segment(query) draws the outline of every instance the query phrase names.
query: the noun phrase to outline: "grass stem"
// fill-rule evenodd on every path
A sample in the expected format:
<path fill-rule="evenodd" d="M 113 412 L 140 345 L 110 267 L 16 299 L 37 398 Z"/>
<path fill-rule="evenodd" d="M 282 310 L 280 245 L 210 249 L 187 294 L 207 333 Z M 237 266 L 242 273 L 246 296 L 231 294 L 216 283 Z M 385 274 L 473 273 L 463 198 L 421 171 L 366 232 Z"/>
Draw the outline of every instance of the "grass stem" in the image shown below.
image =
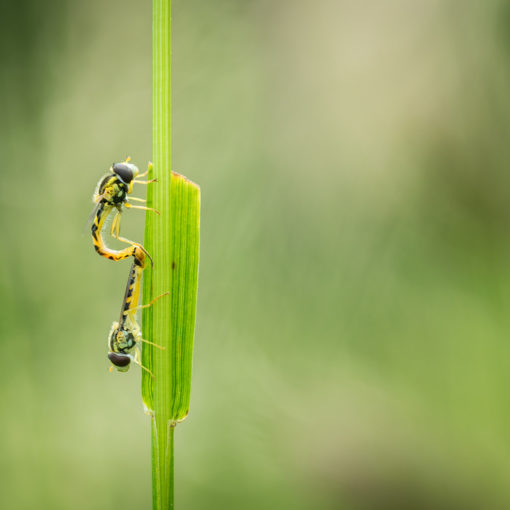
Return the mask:
<path fill-rule="evenodd" d="M 190 402 L 191 376 L 198 274 L 200 195 L 199 187 L 184 177 L 171 171 L 171 71 L 170 67 L 171 31 L 171 0 L 153 0 L 153 167 L 148 177 L 158 181 L 147 188 L 147 206 L 159 210 L 160 216 L 148 211 L 146 215 L 145 238 L 144 245 L 153 258 L 154 266 L 145 268 L 143 286 L 143 303 L 147 304 L 162 294 L 168 294 L 144 309 L 142 326 L 143 338 L 160 346 L 163 350 L 155 348 L 152 344 L 143 344 L 142 362 L 154 375 L 153 379 L 147 371 L 142 372 L 142 397 L 151 416 L 152 444 L 153 510 L 165 510 L 174 508 L 174 427 L 187 416 Z"/>

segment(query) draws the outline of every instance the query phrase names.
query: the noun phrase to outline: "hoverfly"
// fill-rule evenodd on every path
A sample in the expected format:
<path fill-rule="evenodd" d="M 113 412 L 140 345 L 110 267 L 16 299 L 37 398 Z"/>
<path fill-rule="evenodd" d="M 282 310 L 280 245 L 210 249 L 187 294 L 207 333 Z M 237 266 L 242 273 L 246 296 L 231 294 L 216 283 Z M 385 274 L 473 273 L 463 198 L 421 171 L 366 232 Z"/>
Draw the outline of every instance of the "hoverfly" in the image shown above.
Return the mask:
<path fill-rule="evenodd" d="M 115 367 L 118 371 L 125 372 L 129 369 L 131 362 L 135 363 L 150 374 L 154 378 L 153 373 L 141 363 L 141 354 L 138 344 L 142 342 L 163 350 L 163 347 L 142 338 L 141 330 L 136 319 L 136 314 L 137 310 L 152 306 L 157 300 L 169 294 L 169 292 L 163 294 L 157 297 L 146 305 L 138 306 L 140 291 L 140 284 L 143 270 L 145 266 L 144 258 L 140 259 L 135 256 L 129 275 L 121 311 L 120 320 L 113 322 L 109 335 L 108 342 L 109 349 L 108 358 L 112 364 L 110 371 Z"/>
<path fill-rule="evenodd" d="M 122 260 L 131 256 L 142 260 L 142 253 L 150 257 L 148 253 L 140 243 L 134 242 L 120 236 L 120 223 L 123 207 L 136 209 L 149 210 L 161 214 L 155 210 L 142 205 L 133 205 L 127 200 L 146 202 L 142 199 L 128 196 L 132 191 L 134 184 L 150 184 L 158 181 L 156 179 L 145 181 L 136 179 L 136 177 L 145 177 L 152 168 L 152 163 L 149 163 L 147 171 L 139 176 L 139 169 L 130 162 L 129 156 L 124 162 L 114 163 L 110 169 L 111 173 L 103 177 L 99 182 L 94 193 L 93 200 L 96 204 L 90 218 L 92 224 L 91 231 L 92 239 L 96 252 L 104 257 L 115 261 Z M 107 247 L 102 237 L 102 230 L 109 215 L 114 209 L 116 213 L 111 228 L 111 235 L 120 241 L 131 245 L 122 250 L 114 250 Z"/>

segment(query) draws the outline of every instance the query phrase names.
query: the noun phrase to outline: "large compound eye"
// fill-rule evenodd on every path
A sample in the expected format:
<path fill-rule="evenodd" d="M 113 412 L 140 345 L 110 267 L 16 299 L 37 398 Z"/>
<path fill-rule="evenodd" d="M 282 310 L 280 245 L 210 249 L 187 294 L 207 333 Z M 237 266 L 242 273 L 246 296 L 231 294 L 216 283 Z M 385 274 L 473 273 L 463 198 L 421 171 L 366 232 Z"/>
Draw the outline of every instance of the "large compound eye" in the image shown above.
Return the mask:
<path fill-rule="evenodd" d="M 116 352 L 109 352 L 108 354 L 108 358 L 111 362 L 111 363 L 117 367 L 125 367 L 129 365 L 131 361 L 130 357 L 128 355 L 115 353 Z"/>
<path fill-rule="evenodd" d="M 120 163 L 115 163 L 112 168 L 113 172 L 126 184 L 129 184 L 138 173 L 139 172 L 138 168 L 134 165 L 126 162 L 122 162 Z"/>

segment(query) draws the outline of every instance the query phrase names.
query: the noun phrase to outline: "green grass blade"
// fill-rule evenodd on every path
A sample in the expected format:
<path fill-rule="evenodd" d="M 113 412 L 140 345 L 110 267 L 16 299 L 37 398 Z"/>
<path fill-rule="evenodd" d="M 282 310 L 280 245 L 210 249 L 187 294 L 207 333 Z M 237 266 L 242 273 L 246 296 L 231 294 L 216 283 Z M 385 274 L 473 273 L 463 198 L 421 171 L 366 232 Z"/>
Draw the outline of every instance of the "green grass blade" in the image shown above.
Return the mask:
<path fill-rule="evenodd" d="M 143 334 L 145 339 L 164 347 L 164 352 L 147 344 L 143 346 L 143 364 L 155 374 L 154 380 L 144 371 L 142 378 L 142 396 L 147 409 L 160 413 L 175 422 L 182 421 L 186 416 L 189 409 L 198 270 L 200 191 L 199 186 L 173 171 L 170 179 L 155 169 L 153 175 L 158 177 L 158 183 L 152 186 L 148 196 L 148 203 L 161 212 L 161 216 L 147 212 L 145 246 L 154 259 L 154 268 L 147 267 L 144 272 L 144 305 L 167 291 L 171 293 L 156 302 L 152 307 L 143 310 Z M 170 188 L 169 194 L 162 191 L 164 187 Z"/>
<path fill-rule="evenodd" d="M 144 245 L 154 260 L 154 266 L 144 269 L 143 300 L 144 304 L 167 292 L 171 293 L 143 311 L 143 338 L 164 347 L 163 351 L 148 344 L 143 345 L 142 364 L 154 374 L 154 379 L 144 370 L 142 374 L 142 398 L 152 416 L 152 444 L 153 508 L 160 510 L 173 508 L 173 445 L 175 424 L 187 417 L 190 400 L 191 374 L 198 271 L 200 194 L 199 187 L 182 176 L 171 171 L 171 121 L 170 22 L 171 0 L 153 0 L 153 156 L 154 167 L 149 178 L 159 180 L 148 187 L 147 205 L 161 212 L 160 216 L 147 211 Z"/>

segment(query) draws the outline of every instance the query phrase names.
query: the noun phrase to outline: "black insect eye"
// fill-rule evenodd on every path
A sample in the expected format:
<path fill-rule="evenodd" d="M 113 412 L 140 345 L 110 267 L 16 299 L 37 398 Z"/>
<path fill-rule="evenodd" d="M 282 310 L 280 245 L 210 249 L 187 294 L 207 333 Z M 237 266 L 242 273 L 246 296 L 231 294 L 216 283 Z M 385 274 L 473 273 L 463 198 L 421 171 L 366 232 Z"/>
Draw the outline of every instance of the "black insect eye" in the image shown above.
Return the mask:
<path fill-rule="evenodd" d="M 114 173 L 126 184 L 129 184 L 138 173 L 138 169 L 135 165 L 128 163 L 123 162 L 121 163 L 115 163 L 112 168 Z"/>
<path fill-rule="evenodd" d="M 118 367 L 125 367 L 130 364 L 131 360 L 129 356 L 124 354 L 120 354 L 113 352 L 109 352 L 108 354 L 108 358 L 111 362 L 114 365 Z"/>

